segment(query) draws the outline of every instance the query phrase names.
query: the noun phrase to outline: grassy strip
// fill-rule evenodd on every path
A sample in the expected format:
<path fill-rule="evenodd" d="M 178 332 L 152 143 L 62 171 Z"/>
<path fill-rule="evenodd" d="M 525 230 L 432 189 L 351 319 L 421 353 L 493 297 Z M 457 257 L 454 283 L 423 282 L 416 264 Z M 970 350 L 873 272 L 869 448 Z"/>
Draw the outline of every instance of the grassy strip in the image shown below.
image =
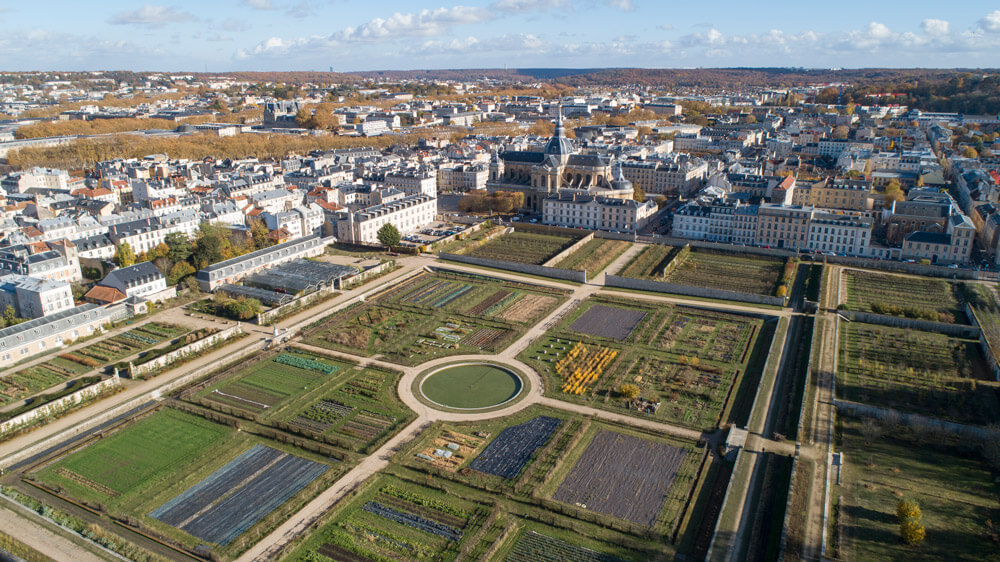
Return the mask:
<path fill-rule="evenodd" d="M 762 432 L 775 380 L 780 364 L 789 322 L 788 317 L 781 317 L 779 321 L 767 357 L 767 362 L 762 375 L 754 404 L 748 429 L 753 432 Z"/>

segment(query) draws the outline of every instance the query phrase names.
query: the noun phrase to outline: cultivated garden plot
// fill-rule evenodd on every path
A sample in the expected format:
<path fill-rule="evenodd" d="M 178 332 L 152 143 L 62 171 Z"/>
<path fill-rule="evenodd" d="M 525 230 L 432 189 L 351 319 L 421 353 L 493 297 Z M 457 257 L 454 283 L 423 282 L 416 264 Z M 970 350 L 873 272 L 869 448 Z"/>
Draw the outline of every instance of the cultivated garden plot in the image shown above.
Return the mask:
<path fill-rule="evenodd" d="M 839 532 L 831 541 L 831 556 L 841 560 L 861 560 L 877 562 L 901 560 L 997 560 L 996 523 L 1000 514 L 1000 492 L 993 472 L 982 457 L 981 441 L 963 436 L 928 434 L 924 428 L 897 426 L 889 423 L 838 416 L 838 441 L 846 459 L 836 499 L 832 498 L 831 514 L 839 524 Z M 925 539 L 917 546 L 908 546 L 902 542 L 896 508 L 901 499 L 913 500 L 919 505 L 922 515 L 920 522 L 926 530 Z"/>
<path fill-rule="evenodd" d="M 197 394 L 198 402 L 215 409 L 221 406 L 224 412 L 238 410 L 255 417 L 266 418 L 288 401 L 298 397 L 331 380 L 342 370 L 351 367 L 349 363 L 307 353 L 294 348 L 289 348 L 253 364 L 217 384 L 212 385 Z"/>
<path fill-rule="evenodd" d="M 365 356 L 379 355 L 389 361 L 406 365 L 415 365 L 440 357 L 459 354 L 498 352 L 515 339 L 532 323 L 563 301 L 567 291 L 501 280 L 483 276 L 441 272 L 418 276 L 373 298 L 362 304 L 342 311 L 319 322 L 308 330 L 305 341 L 313 345 Z"/>
<path fill-rule="evenodd" d="M 786 264 L 784 259 L 760 255 L 726 253 L 698 248 L 680 249 L 651 244 L 622 269 L 620 276 L 653 280 L 692 286 L 768 296 L 774 295 L 781 281 Z"/>
<path fill-rule="evenodd" d="M 985 384 L 977 384 L 976 380 L 987 379 L 989 375 L 976 341 L 956 338 L 937 333 L 845 322 L 841 324 L 837 390 L 839 398 L 970 424 L 983 425 L 1000 420 L 1000 404 L 995 387 Z"/>
<path fill-rule="evenodd" d="M 462 543 L 475 533 L 489 510 L 485 506 L 440 491 L 388 476 L 376 478 L 364 491 L 349 502 L 343 503 L 334 515 L 289 556 L 288 560 L 414 560 L 418 559 L 445 560 L 454 559 Z"/>
<path fill-rule="evenodd" d="M 547 416 L 539 416 L 527 422 L 504 429 L 468 467 L 472 469 L 510 479 L 516 478 L 538 449 L 544 445 L 562 422 L 562 420 Z"/>
<path fill-rule="evenodd" d="M 606 239 L 594 238 L 555 265 L 559 268 L 581 271 L 586 271 L 588 279 L 592 279 L 622 254 L 631 246 L 631 242 Z"/>
<path fill-rule="evenodd" d="M 40 364 L 13 372 L 0 378 L 0 406 L 10 403 L 42 391 L 64 382 L 71 378 L 110 364 L 187 332 L 187 328 L 159 322 L 151 322 L 142 326 L 114 336 L 97 341 L 77 350 L 61 354 Z"/>
<path fill-rule="evenodd" d="M 262 445 L 256 445 L 149 514 L 153 517 L 210 543 L 225 545 L 244 532 L 327 470 L 326 465 L 305 459 Z"/>
<path fill-rule="evenodd" d="M 675 475 L 680 468 L 687 453 L 685 449 L 607 430 L 603 430 L 596 434 L 572 470 L 553 495 L 554 499 L 651 527 L 656 523 L 659 514 L 669 494 Z"/>
<path fill-rule="evenodd" d="M 528 531 L 519 537 L 512 551 L 506 558 L 504 562 L 622 562 L 621 558 L 576 545 L 533 531 Z"/>
<path fill-rule="evenodd" d="M 569 330 L 590 335 L 618 340 L 625 340 L 645 317 L 647 313 L 638 309 L 617 307 L 601 305 L 594 305 L 581 315 L 569 326 Z"/>
<path fill-rule="evenodd" d="M 966 293 L 973 290 L 969 284 L 933 278 L 883 273 L 845 268 L 841 270 L 843 281 L 842 286 L 846 291 L 846 305 L 848 309 L 853 310 L 951 323 L 966 323 L 963 308 Z"/>
<path fill-rule="evenodd" d="M 283 420 L 278 426 L 322 439 L 327 436 L 335 437 L 340 446 L 359 452 L 366 451 L 392 434 L 412 418 L 412 412 L 401 403 L 396 393 L 396 389 L 401 373 L 373 368 L 353 368 L 341 382 L 332 387 L 327 386 L 316 392 L 312 392 L 306 397 L 307 401 L 293 404 L 286 409 L 290 414 L 282 416 Z"/>
<path fill-rule="evenodd" d="M 752 316 L 662 303 L 655 305 L 617 297 L 600 296 L 586 301 L 520 354 L 518 358 L 535 368 L 545 379 L 545 394 L 560 399 L 618 412 L 701 429 L 715 427 L 735 402 L 740 381 L 749 376 L 751 381 L 759 377 L 768 348 L 770 331 L 762 331 L 763 320 Z M 638 394 L 630 397 L 623 391 L 623 385 L 632 385 Z"/>
<path fill-rule="evenodd" d="M 515 231 L 492 239 L 486 243 L 466 251 L 466 256 L 537 265 L 543 264 L 563 250 L 575 243 L 581 237 L 573 237 L 561 235 L 520 232 Z"/>

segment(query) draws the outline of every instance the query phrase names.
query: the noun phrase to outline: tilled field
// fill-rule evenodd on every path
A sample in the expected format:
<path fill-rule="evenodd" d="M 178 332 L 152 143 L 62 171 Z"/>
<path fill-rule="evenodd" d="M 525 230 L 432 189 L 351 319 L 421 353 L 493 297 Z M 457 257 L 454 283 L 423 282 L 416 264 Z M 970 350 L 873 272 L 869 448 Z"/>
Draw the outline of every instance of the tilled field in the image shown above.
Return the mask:
<path fill-rule="evenodd" d="M 686 453 L 684 449 L 603 429 L 596 435 L 572 470 L 553 495 L 554 499 L 651 527 L 655 522 Z"/>

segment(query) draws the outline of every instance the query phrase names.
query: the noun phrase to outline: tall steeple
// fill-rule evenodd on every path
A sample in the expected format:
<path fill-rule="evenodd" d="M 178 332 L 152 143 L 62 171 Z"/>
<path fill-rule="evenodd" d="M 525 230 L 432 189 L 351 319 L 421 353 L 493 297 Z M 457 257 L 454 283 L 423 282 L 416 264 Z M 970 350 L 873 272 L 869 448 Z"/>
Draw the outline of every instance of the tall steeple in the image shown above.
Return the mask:
<path fill-rule="evenodd" d="M 562 112 L 560 106 L 558 110 L 556 123 L 555 132 L 547 144 L 544 151 L 546 155 L 553 155 L 563 157 L 573 153 L 573 149 L 572 144 L 568 138 L 566 138 Z"/>

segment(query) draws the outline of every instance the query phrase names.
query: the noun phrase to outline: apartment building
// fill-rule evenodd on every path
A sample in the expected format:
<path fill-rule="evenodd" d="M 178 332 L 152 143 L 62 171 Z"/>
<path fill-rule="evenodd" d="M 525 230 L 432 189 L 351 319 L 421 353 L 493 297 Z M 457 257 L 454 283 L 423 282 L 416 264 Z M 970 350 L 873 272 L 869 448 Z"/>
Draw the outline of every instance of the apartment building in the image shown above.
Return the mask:
<path fill-rule="evenodd" d="M 808 247 L 808 237 L 809 223 L 812 217 L 813 207 L 795 206 L 786 206 L 765 203 L 760 205 L 758 212 L 756 245 L 787 249 L 804 249 Z"/>
<path fill-rule="evenodd" d="M 563 192 L 557 195 L 549 196 L 543 200 L 543 223 L 553 225 L 615 232 L 632 233 L 644 228 L 659 210 L 652 200 L 641 203 L 631 199 L 622 199 L 588 195 L 584 193 Z"/>
<path fill-rule="evenodd" d="M 384 224 L 391 223 L 402 233 L 413 232 L 434 221 L 437 213 L 437 198 L 422 194 L 404 197 L 395 201 L 366 208 L 362 210 L 346 213 L 345 218 L 339 219 L 336 225 L 336 235 L 339 240 L 350 243 L 378 244 L 377 232 Z"/>

